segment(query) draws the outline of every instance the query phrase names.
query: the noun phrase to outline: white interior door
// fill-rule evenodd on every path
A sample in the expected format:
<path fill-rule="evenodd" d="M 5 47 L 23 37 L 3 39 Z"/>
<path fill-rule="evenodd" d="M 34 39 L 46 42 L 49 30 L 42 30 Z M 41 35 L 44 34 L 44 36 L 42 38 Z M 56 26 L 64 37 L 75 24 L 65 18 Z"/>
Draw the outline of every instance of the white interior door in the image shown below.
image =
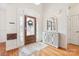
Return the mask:
<path fill-rule="evenodd" d="M 79 45 L 79 15 L 73 15 L 75 16 L 71 16 L 70 19 L 70 42 L 68 42 L 74 44 Z"/>

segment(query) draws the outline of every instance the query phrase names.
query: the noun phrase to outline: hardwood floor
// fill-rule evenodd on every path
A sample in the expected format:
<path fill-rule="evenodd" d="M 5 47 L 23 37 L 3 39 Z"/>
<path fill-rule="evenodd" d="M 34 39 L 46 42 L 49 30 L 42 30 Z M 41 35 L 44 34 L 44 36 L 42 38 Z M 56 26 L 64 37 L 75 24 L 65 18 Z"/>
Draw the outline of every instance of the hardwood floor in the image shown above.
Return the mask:
<path fill-rule="evenodd" d="M 38 56 L 79 56 L 79 46 L 74 45 L 70 44 L 69 43 L 68 48 L 67 50 L 59 49 L 61 48 L 58 49 L 54 47 L 50 46 L 47 47 L 37 52 L 33 53 L 33 55 Z"/>
<path fill-rule="evenodd" d="M 6 50 L 6 43 L 4 42 L 2 43 L 0 43 L 0 55 L 3 56 L 5 54 Z"/>
<path fill-rule="evenodd" d="M 18 56 L 19 54 L 19 48 L 14 49 L 9 51 L 6 51 L 5 56 Z"/>
<path fill-rule="evenodd" d="M 34 56 L 79 56 L 79 46 L 71 44 L 69 44 L 68 47 L 68 49 L 66 50 L 60 48 L 58 49 L 52 46 L 50 46 L 50 45 L 45 48 L 44 48 L 39 51 L 33 53 Z M 18 47 L 17 49 L 11 50 L 6 52 L 5 55 L 6 56 L 18 56 L 19 51 Z M 0 49 L 0 51 L 1 51 L 1 50 Z M 3 55 L 4 55 L 4 54 L 3 53 Z"/>
<path fill-rule="evenodd" d="M 8 51 L 6 51 L 6 43 L 4 42 L 2 43 L 0 43 L 0 56 L 18 56 L 19 50 L 18 48 Z"/>

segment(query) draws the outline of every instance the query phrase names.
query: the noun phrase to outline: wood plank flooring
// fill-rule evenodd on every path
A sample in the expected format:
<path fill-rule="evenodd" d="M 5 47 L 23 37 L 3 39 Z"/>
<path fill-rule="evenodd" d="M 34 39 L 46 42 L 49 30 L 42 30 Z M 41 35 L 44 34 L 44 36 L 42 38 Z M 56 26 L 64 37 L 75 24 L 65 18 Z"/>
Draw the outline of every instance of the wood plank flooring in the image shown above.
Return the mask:
<path fill-rule="evenodd" d="M 6 51 L 5 56 L 19 56 L 19 48 L 17 48 L 12 50 Z"/>
<path fill-rule="evenodd" d="M 67 50 L 59 49 L 61 48 L 58 49 L 54 47 L 50 46 L 47 47 L 39 51 L 33 53 L 33 55 L 38 56 L 79 56 L 79 46 L 74 45 L 70 44 L 69 43 L 68 48 Z"/>
<path fill-rule="evenodd" d="M 50 45 L 43 49 L 42 49 L 39 51 L 33 53 L 34 56 L 79 56 L 79 46 L 71 44 L 69 44 L 68 47 L 68 49 L 66 50 L 60 48 L 58 49 L 52 46 L 50 46 Z M 13 49 L 15 50 L 7 51 L 6 52 L 5 56 L 18 56 L 19 55 L 18 52 L 19 54 L 19 49 Z M 1 49 L 0 51 L 1 53 Z"/>
<path fill-rule="evenodd" d="M 0 43 L 0 56 L 3 56 L 5 54 L 6 50 L 5 47 L 6 49 L 6 44 L 7 43 L 4 42 Z"/>
<path fill-rule="evenodd" d="M 2 43 L 0 43 L 0 56 L 18 56 L 19 55 L 18 52 L 19 54 L 19 49 L 18 48 L 8 51 L 6 51 L 6 43 L 4 42 Z"/>

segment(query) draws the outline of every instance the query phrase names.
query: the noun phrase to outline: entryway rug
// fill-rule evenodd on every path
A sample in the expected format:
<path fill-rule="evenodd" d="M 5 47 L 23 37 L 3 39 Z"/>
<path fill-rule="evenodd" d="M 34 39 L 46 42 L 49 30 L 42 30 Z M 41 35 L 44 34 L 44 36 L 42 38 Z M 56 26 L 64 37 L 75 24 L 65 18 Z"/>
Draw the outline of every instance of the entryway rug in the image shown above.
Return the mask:
<path fill-rule="evenodd" d="M 37 43 L 33 43 L 25 46 L 21 48 L 20 47 L 19 54 L 21 56 L 32 56 L 32 52 L 33 53 L 37 51 L 39 51 L 44 48 L 48 46 L 47 44 L 40 42 L 35 42 Z"/>

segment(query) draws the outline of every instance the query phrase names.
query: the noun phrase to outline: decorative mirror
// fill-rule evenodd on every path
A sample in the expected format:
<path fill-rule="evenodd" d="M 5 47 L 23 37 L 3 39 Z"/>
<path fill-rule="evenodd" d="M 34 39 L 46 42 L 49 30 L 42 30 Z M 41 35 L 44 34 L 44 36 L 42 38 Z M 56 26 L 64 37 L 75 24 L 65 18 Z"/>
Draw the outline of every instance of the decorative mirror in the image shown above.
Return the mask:
<path fill-rule="evenodd" d="M 47 21 L 47 30 L 52 30 L 52 22 L 48 20 Z"/>
<path fill-rule="evenodd" d="M 57 21 L 56 17 L 50 17 L 47 21 L 47 30 L 50 31 L 57 31 Z"/>

